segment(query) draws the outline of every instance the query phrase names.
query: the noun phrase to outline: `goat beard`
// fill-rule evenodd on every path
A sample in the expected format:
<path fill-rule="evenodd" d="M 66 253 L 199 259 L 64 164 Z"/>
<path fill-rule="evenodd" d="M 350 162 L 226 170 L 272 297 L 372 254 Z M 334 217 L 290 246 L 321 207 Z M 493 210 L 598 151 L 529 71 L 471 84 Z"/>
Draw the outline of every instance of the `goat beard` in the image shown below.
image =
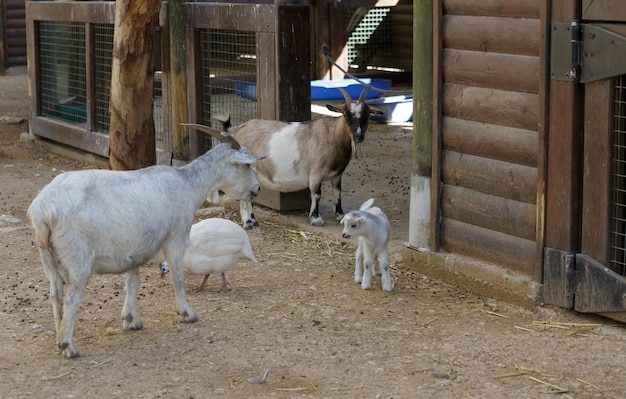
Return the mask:
<path fill-rule="evenodd" d="M 357 144 L 354 140 L 351 141 L 352 149 L 352 155 L 354 159 L 358 159 L 360 154 L 361 158 L 362 156 L 362 143 Z"/>

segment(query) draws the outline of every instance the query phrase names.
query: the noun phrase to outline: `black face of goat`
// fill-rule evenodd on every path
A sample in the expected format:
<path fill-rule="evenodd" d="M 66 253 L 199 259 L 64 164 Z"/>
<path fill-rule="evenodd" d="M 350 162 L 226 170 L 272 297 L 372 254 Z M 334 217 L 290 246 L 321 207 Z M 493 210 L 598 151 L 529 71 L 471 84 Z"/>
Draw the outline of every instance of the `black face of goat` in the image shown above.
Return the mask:
<path fill-rule="evenodd" d="M 368 85 L 361 93 L 357 101 L 353 101 L 347 92 L 341 88 L 336 88 L 341 92 L 347 102 L 339 108 L 332 105 L 327 105 L 327 108 L 333 111 L 342 113 L 351 131 L 353 141 L 358 144 L 364 141 L 369 122 L 369 114 L 380 115 L 383 113 L 374 107 L 368 105 L 365 101 L 366 94 L 369 89 Z"/>

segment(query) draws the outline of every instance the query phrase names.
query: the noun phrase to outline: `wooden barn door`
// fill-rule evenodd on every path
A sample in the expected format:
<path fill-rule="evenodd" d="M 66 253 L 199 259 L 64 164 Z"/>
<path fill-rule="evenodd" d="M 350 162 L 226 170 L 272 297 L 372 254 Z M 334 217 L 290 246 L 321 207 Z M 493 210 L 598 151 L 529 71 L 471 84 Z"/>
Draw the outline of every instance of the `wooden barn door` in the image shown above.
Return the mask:
<path fill-rule="evenodd" d="M 626 56 L 626 9 L 619 0 L 582 0 L 581 18 L 568 23 L 552 23 L 551 69 L 553 78 L 578 86 L 571 92 L 580 96 L 582 111 L 582 120 L 578 135 L 575 128 L 572 138 L 577 136 L 583 140 L 572 139 L 572 154 L 579 154 L 572 158 L 573 170 L 579 170 L 579 174 L 573 173 L 573 187 L 579 179 L 580 200 L 571 200 L 574 205 L 578 204 L 580 225 L 579 248 L 574 250 L 574 254 L 561 262 L 565 267 L 561 276 L 566 288 L 566 297 L 572 302 L 568 305 L 580 312 L 595 313 L 626 322 Z M 555 288 L 553 267 L 548 256 L 546 263 L 546 289 Z M 564 40 L 570 40 L 570 61 L 563 56 L 569 52 L 561 45 Z M 576 226 L 576 218 L 572 218 L 572 225 Z M 551 201 L 549 188 L 547 201 Z M 549 298 L 554 292 L 546 293 Z M 556 100 L 551 92 L 552 101 Z"/>

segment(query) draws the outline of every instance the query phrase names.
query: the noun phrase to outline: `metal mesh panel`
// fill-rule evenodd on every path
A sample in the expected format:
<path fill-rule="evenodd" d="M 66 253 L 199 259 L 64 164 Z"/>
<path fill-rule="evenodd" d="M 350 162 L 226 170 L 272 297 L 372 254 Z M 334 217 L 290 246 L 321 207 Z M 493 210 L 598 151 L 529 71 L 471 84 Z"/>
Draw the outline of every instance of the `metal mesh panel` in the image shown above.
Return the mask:
<path fill-rule="evenodd" d="M 392 48 L 392 33 L 390 20 L 387 16 L 391 9 L 387 7 L 377 7 L 373 8 L 361 7 L 355 9 L 349 10 L 348 35 L 347 48 L 348 46 L 348 62 L 351 66 L 359 71 L 365 71 L 378 50 Z"/>
<path fill-rule="evenodd" d="M 95 123 L 96 131 L 103 133 L 108 134 L 110 126 L 109 104 L 112 61 L 112 53 L 114 26 L 101 24 L 94 27 L 95 39 Z"/>
<path fill-rule="evenodd" d="M 612 216 L 611 251 L 611 269 L 616 272 L 626 276 L 626 76 L 622 76 L 616 79 L 614 107 L 613 154 L 612 186 L 613 193 Z"/>
<path fill-rule="evenodd" d="M 222 125 L 211 119 L 216 116 L 229 114 L 233 125 L 238 125 L 257 116 L 256 91 L 256 34 L 252 32 L 213 30 L 202 30 L 200 34 L 201 64 L 201 81 L 202 123 L 220 129 Z M 212 148 L 212 141 L 209 136 L 205 136 L 204 150 Z"/>
<path fill-rule="evenodd" d="M 114 27 L 112 24 L 98 24 L 94 26 L 95 48 L 94 54 L 95 76 L 95 123 L 96 131 L 101 133 L 108 134 L 110 127 L 110 116 L 109 111 L 112 58 Z M 163 111 L 162 98 L 162 76 L 161 72 L 156 72 L 154 78 L 154 118 L 156 138 L 156 148 L 163 149 L 164 147 Z"/>
<path fill-rule="evenodd" d="M 86 96 L 86 69 L 85 46 L 85 25 L 59 22 L 40 22 L 39 26 L 40 36 L 39 48 L 41 81 L 41 115 L 75 124 L 82 124 L 86 122 L 87 101 Z"/>

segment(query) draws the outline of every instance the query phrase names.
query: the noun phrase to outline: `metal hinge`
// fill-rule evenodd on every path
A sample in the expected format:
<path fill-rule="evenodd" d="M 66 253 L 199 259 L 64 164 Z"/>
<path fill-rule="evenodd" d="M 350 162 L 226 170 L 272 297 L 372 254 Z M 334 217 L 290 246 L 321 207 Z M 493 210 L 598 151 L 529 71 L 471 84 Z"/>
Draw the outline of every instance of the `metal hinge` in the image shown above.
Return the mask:
<path fill-rule="evenodd" d="M 620 33 L 623 29 L 614 29 L 618 25 L 606 24 L 595 24 L 585 23 L 575 20 L 569 24 L 557 23 L 551 25 L 550 78 L 556 80 L 571 81 L 585 83 L 626 74 L 626 37 Z"/>

